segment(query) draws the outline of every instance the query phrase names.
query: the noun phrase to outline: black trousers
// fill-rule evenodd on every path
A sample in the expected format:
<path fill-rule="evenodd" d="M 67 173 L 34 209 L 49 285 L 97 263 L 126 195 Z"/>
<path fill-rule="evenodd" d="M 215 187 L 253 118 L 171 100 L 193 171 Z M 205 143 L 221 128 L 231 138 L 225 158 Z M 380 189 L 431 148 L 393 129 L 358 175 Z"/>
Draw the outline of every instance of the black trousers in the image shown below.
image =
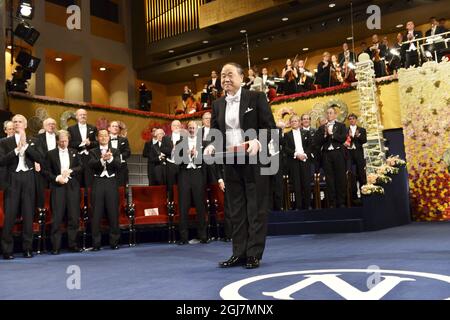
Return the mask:
<path fill-rule="evenodd" d="M 93 210 L 93 214 L 91 226 L 92 231 L 93 247 L 101 247 L 101 235 L 100 228 L 101 220 L 105 211 L 106 211 L 109 222 L 109 241 L 111 246 L 118 245 L 120 237 L 119 218 L 119 200 L 118 187 L 116 178 L 103 178 L 95 177 L 92 188 L 92 196 L 91 198 Z"/>
<path fill-rule="evenodd" d="M 47 179 L 43 176 L 42 171 L 40 172 L 35 172 L 36 193 L 36 207 L 39 208 L 44 208 L 45 204 L 45 190 L 49 187 Z"/>
<path fill-rule="evenodd" d="M 279 161 L 278 171 L 273 174 L 270 178 L 271 194 L 271 208 L 276 211 L 281 211 L 283 204 L 283 176 L 286 170 L 285 166 L 286 164 L 285 158 L 282 153 L 277 154 L 279 155 L 274 156 L 274 161 Z"/>
<path fill-rule="evenodd" d="M 202 170 L 202 168 L 198 169 L 180 169 L 178 177 L 179 202 L 180 222 L 179 226 L 180 238 L 181 241 L 188 241 L 189 234 L 188 223 L 188 214 L 191 207 L 191 199 L 193 200 L 197 215 L 197 226 L 198 238 L 202 240 L 207 240 L 206 224 L 205 189 L 204 180 Z"/>
<path fill-rule="evenodd" d="M 61 247 L 61 235 L 62 237 L 61 225 L 63 221 L 65 213 L 67 212 L 67 222 L 68 244 L 69 248 L 73 248 L 78 246 L 77 241 L 77 236 L 79 227 L 80 209 L 80 189 L 79 182 L 75 180 L 72 180 L 64 186 L 52 187 L 51 192 L 52 225 L 51 237 L 53 250 L 59 250 Z"/>
<path fill-rule="evenodd" d="M 79 155 L 80 159 L 82 163 L 82 171 L 79 177 L 80 187 L 84 188 L 88 188 L 91 187 L 93 182 L 94 176 L 92 171 L 88 164 L 90 159 L 90 156 L 83 153 Z"/>
<path fill-rule="evenodd" d="M 227 194 L 228 194 L 227 190 L 225 188 L 224 201 L 224 234 L 225 238 L 231 239 L 232 237 L 232 224 L 230 214 L 230 206 Z"/>
<path fill-rule="evenodd" d="M 323 152 L 323 163 L 325 172 L 327 189 L 330 203 L 331 206 L 338 206 L 345 205 L 346 193 L 346 164 L 344 152 L 342 148 L 337 150 L 329 151 L 328 150 Z"/>
<path fill-rule="evenodd" d="M 406 58 L 405 64 L 405 68 L 410 68 L 408 67 L 414 66 L 418 67 L 419 65 L 419 57 L 417 51 L 412 51 L 410 52 L 406 52 L 405 58 Z"/>
<path fill-rule="evenodd" d="M 215 165 L 206 165 L 206 164 L 202 166 L 203 175 L 204 183 L 205 187 L 206 186 L 214 184 L 217 184 L 218 182 Z"/>
<path fill-rule="evenodd" d="M 293 182 L 295 196 L 296 202 L 296 210 L 308 209 L 311 205 L 311 163 L 309 159 L 305 162 L 298 160 L 290 159 L 290 166 L 291 178 Z"/>
<path fill-rule="evenodd" d="M 173 201 L 173 186 L 177 184 L 178 180 L 179 166 L 175 164 L 168 162 L 167 161 L 166 170 L 166 181 L 169 201 Z"/>
<path fill-rule="evenodd" d="M 350 149 L 348 151 L 350 162 L 350 169 L 352 169 L 354 164 L 356 167 L 356 171 L 355 178 L 357 179 L 353 179 L 352 188 L 352 194 L 354 199 L 356 198 L 357 194 L 357 187 L 356 182 L 358 181 L 361 187 L 367 183 L 366 172 L 365 167 L 366 165 L 363 152 L 362 150 Z"/>
<path fill-rule="evenodd" d="M 30 171 L 26 172 L 13 172 L 11 175 L 10 185 L 6 188 L 4 195 L 4 224 L 1 243 L 3 252 L 3 254 L 13 254 L 13 236 L 12 231 L 18 215 L 20 212 L 23 222 L 23 250 L 25 251 L 32 250 L 33 230 L 33 219 L 35 211 L 35 175 L 34 171 Z"/>
<path fill-rule="evenodd" d="M 225 165 L 225 177 L 227 194 L 227 198 L 229 202 L 229 212 L 232 225 L 233 255 L 239 257 L 254 257 L 261 259 L 264 251 L 267 232 L 267 219 L 270 208 L 270 199 L 269 195 L 270 189 L 270 176 L 260 176 L 260 165 Z"/>
<path fill-rule="evenodd" d="M 120 187 L 124 187 L 128 184 L 129 180 L 129 172 L 127 163 L 122 163 L 119 170 L 117 177 L 118 177 L 118 186 Z"/>

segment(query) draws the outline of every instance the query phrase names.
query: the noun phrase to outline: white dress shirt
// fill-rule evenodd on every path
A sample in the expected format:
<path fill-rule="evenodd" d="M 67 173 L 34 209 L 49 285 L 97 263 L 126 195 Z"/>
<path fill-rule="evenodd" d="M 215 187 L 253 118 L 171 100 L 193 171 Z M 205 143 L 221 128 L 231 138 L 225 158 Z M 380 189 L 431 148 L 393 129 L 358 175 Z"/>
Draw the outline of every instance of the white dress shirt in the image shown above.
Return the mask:
<path fill-rule="evenodd" d="M 295 159 L 300 155 L 306 155 L 304 151 L 300 129 L 293 129 L 293 135 L 295 144 L 295 148 L 294 159 Z M 306 162 L 306 159 L 302 161 Z"/>
<path fill-rule="evenodd" d="M 50 133 L 46 132 L 46 140 L 48 152 L 49 151 L 56 149 L 56 135 L 54 133 Z"/>
<path fill-rule="evenodd" d="M 61 173 L 62 175 L 63 171 L 70 169 L 70 160 L 69 153 L 67 148 L 65 149 L 58 148 L 59 150 L 59 156 L 61 167 Z"/>
<path fill-rule="evenodd" d="M 357 127 L 356 125 L 351 125 L 350 127 L 351 137 L 354 138 L 356 133 Z M 356 148 L 353 142 L 352 143 L 350 149 L 356 149 Z"/>
<path fill-rule="evenodd" d="M 19 157 L 19 160 L 18 165 L 16 169 L 16 172 L 26 172 L 30 170 L 27 165 L 25 161 L 25 152 L 28 147 L 28 144 L 22 148 L 22 149 L 17 152 L 18 151 L 15 151 L 17 156 Z M 20 136 L 19 134 L 15 134 L 15 137 L 16 145 L 18 145 L 20 141 Z"/>
<path fill-rule="evenodd" d="M 111 163 L 114 159 L 112 156 L 111 159 L 107 161 L 105 161 L 102 159 L 100 159 L 101 163 L 103 166 L 103 170 L 100 176 L 101 177 L 105 177 L 110 178 L 115 177 L 115 174 L 109 175 L 107 170 L 106 165 L 107 163 Z M 101 153 L 102 155 L 108 152 L 109 149 L 108 146 L 100 146 Z"/>
<path fill-rule="evenodd" d="M 181 137 L 180 133 L 176 132 L 173 132 L 171 137 L 173 145 L 173 147 L 170 159 L 166 159 L 171 163 L 175 163 L 174 156 L 175 147 L 177 143 L 181 138 Z"/>
<path fill-rule="evenodd" d="M 326 125 L 325 130 L 327 130 L 327 134 L 329 129 L 331 126 L 331 129 L 332 133 L 334 128 L 335 122 L 333 121 Z M 332 144 L 331 143 L 328 149 L 330 151 L 335 150 Z"/>
<path fill-rule="evenodd" d="M 112 148 L 117 149 L 118 149 L 118 136 L 116 135 L 110 135 L 111 143 Z"/>
<path fill-rule="evenodd" d="M 204 133 L 203 140 L 206 140 L 209 134 L 210 130 L 210 128 L 208 127 L 204 127 Z"/>
<path fill-rule="evenodd" d="M 225 125 L 226 123 L 226 148 L 234 147 L 241 145 L 244 141 L 242 131 L 240 125 L 240 121 L 239 117 L 240 113 L 240 109 L 241 89 L 233 96 L 228 95 L 226 98 Z"/>
<path fill-rule="evenodd" d="M 81 137 L 82 142 L 81 143 L 79 146 L 79 147 L 83 147 L 85 146 L 85 142 L 84 142 L 87 138 L 87 125 L 85 124 L 80 124 L 80 123 L 78 124 Z M 79 153 L 82 154 L 88 155 L 88 151 L 86 150 L 84 150 Z"/>
<path fill-rule="evenodd" d="M 189 152 L 193 149 L 195 149 L 197 144 L 197 137 L 195 136 L 193 137 L 189 136 L 188 139 L 188 144 Z M 189 158 L 190 160 L 188 166 L 187 164 L 187 169 L 195 169 L 198 167 L 194 164 L 193 159 L 195 158 L 190 155 L 192 154 L 189 154 Z M 197 154 L 197 150 L 196 153 L 194 156 Z"/>

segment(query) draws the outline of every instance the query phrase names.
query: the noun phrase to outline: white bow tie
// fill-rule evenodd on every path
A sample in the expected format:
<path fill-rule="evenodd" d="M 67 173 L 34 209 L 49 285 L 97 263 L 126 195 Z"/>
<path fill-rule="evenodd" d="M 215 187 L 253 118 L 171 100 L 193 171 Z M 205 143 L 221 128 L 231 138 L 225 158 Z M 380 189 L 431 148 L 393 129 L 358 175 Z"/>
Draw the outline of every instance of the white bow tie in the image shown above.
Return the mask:
<path fill-rule="evenodd" d="M 240 97 L 238 96 L 226 96 L 226 98 L 225 99 L 228 104 L 235 103 L 239 103 L 240 101 Z"/>

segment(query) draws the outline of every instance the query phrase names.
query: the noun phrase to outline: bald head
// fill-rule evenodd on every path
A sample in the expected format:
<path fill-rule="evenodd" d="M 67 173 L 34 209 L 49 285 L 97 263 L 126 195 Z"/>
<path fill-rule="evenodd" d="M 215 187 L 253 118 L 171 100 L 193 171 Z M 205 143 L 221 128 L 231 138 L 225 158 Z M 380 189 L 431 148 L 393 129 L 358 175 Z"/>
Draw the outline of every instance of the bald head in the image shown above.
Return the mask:
<path fill-rule="evenodd" d="M 179 132 L 181 128 L 181 122 L 178 120 L 174 120 L 171 124 L 171 131 L 174 132 L 179 133 Z"/>
<path fill-rule="evenodd" d="M 43 129 L 44 127 L 45 131 L 51 134 L 53 134 L 57 131 L 56 130 L 57 125 L 56 120 L 52 119 L 53 118 L 49 118 L 45 120 L 44 119 L 43 125 Z"/>
<path fill-rule="evenodd" d="M 83 109 L 80 109 L 76 111 L 76 118 L 78 123 L 83 125 L 87 123 L 87 111 Z"/>

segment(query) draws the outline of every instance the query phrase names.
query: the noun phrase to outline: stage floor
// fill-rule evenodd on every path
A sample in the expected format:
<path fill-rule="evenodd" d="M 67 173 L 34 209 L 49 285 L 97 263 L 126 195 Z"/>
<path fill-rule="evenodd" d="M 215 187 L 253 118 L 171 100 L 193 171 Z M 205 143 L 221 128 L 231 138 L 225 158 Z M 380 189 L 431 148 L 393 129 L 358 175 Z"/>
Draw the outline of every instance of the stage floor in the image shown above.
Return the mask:
<path fill-rule="evenodd" d="M 23 299 L 47 299 L 94 300 L 98 299 L 205 300 L 236 299 L 241 297 L 249 299 L 273 299 L 274 295 L 282 298 L 309 299 L 444 299 L 450 298 L 450 223 L 415 223 L 411 225 L 374 232 L 360 233 L 269 237 L 264 258 L 260 269 L 246 270 L 240 267 L 229 269 L 218 269 L 217 262 L 230 257 L 232 244 L 220 242 L 182 246 L 163 244 L 142 244 L 135 248 L 122 247 L 118 252 L 106 248 L 98 253 L 64 254 L 59 256 L 43 255 L 27 260 L 18 255 L 14 261 L 0 260 L 0 299 L 14 300 Z M 262 277 L 239 283 L 235 282 L 256 276 Z M 286 273 L 273 277 L 263 277 L 270 274 Z M 390 271 L 374 272 L 377 268 Z M 80 289 L 69 290 L 79 285 Z M 366 272 L 367 267 L 373 271 Z"/>

